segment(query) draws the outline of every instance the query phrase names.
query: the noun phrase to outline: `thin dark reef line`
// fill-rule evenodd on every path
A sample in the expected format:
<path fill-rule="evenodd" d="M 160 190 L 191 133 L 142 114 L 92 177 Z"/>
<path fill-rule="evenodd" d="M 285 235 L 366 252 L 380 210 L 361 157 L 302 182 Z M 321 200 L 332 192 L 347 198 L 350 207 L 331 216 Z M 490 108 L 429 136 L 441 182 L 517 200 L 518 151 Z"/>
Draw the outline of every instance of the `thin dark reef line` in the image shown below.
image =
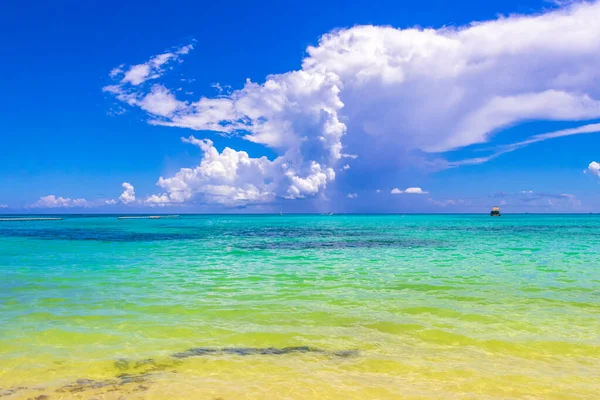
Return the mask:
<path fill-rule="evenodd" d="M 152 215 L 150 216 L 121 216 L 116 219 L 120 220 L 139 219 L 162 219 L 175 218 L 179 218 L 179 215 Z"/>
<path fill-rule="evenodd" d="M 26 217 L 28 218 L 15 217 L 17 218 L 0 218 L 0 222 L 19 222 L 40 221 L 56 221 L 63 220 L 63 218 L 32 218 Z"/>
<path fill-rule="evenodd" d="M 211 348 L 205 347 L 192 348 L 185 351 L 173 354 L 171 357 L 178 359 L 201 356 L 223 354 L 244 356 L 257 355 L 282 355 L 296 353 L 314 353 L 346 358 L 360 355 L 359 354 L 359 350 L 326 351 L 322 349 L 305 346 L 298 346 L 296 347 L 290 347 L 278 348 L 272 347 L 264 348 L 242 347 Z"/>

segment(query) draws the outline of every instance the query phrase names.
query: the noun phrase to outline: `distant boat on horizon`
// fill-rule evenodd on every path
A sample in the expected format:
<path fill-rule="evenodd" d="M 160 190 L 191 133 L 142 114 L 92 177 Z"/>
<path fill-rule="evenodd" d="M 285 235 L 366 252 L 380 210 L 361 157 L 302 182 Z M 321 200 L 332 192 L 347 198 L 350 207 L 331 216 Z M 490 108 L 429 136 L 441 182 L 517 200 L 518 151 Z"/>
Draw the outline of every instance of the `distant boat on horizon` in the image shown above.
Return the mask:
<path fill-rule="evenodd" d="M 490 213 L 490 216 L 494 217 L 498 217 L 501 216 L 500 210 L 499 207 L 495 206 L 496 207 L 493 207 Z"/>

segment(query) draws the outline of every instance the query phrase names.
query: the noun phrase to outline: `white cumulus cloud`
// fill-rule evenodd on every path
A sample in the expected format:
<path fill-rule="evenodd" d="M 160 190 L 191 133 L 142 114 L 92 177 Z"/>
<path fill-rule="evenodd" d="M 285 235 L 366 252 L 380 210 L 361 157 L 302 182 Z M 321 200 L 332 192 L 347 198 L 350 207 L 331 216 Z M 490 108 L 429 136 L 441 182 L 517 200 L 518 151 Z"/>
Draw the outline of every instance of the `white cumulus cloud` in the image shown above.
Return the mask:
<path fill-rule="evenodd" d="M 127 182 L 123 182 L 122 184 L 122 188 L 124 189 L 123 193 L 119 196 L 119 200 L 123 203 L 125 204 L 129 204 L 135 202 L 135 193 L 133 185 Z"/>
<path fill-rule="evenodd" d="M 154 207 L 155 206 L 159 206 L 159 207 L 171 205 L 171 201 L 168 195 L 164 194 L 160 194 L 162 195 L 154 195 L 148 196 L 144 202 L 146 205 Z"/>
<path fill-rule="evenodd" d="M 250 157 L 247 152 L 225 148 L 221 153 L 213 146 L 213 142 L 207 139 L 200 140 L 192 136 L 181 140 L 197 146 L 203 151 L 203 159 L 196 168 L 183 168 L 172 177 L 165 178 L 161 177 L 156 184 L 162 189 L 163 193 L 146 198 L 145 204 L 159 205 L 183 203 L 195 199 L 203 202 L 234 206 L 269 202 L 278 197 L 290 199 L 301 198 L 314 195 L 326 187 L 327 183 L 335 178 L 335 172 L 330 168 L 325 168 L 314 161 L 307 165 L 297 154 L 287 153 L 272 161 L 265 157 L 255 158 Z"/>
<path fill-rule="evenodd" d="M 590 172 L 590 173 L 599 177 L 600 177 L 600 163 L 596 162 L 597 161 L 593 161 L 588 165 L 588 169 L 584 172 Z"/>
<path fill-rule="evenodd" d="M 159 84 L 152 86 L 150 93 L 149 93 L 139 101 L 139 106 L 144 110 L 154 115 L 166 117 L 173 115 L 178 109 L 184 108 L 185 103 L 178 101 L 174 95 L 165 87 Z"/>
<path fill-rule="evenodd" d="M 129 204 L 136 201 L 134 187 L 127 182 L 123 182 L 122 185 L 123 191 L 118 199 L 102 199 L 88 200 L 84 198 L 80 198 L 58 197 L 54 195 L 50 195 L 42 197 L 34 203 L 28 206 L 30 208 L 62 208 L 85 207 L 98 207 L 116 205 L 119 201 L 124 204 Z"/>
<path fill-rule="evenodd" d="M 69 198 L 57 197 L 54 195 L 48 195 L 41 198 L 30 206 L 32 208 L 60 208 L 83 207 L 88 207 L 88 200 L 81 198 L 73 199 Z"/>
<path fill-rule="evenodd" d="M 353 199 L 357 198 L 358 196 L 358 194 L 356 193 L 349 193 L 347 196 L 348 198 Z"/>
<path fill-rule="evenodd" d="M 159 181 L 172 202 L 189 196 L 189 187 L 206 194 L 204 199 L 222 202 L 238 199 L 266 201 L 280 195 L 279 183 L 286 176 L 299 193 L 289 186 L 288 197 L 299 197 L 316 193 L 335 177 L 328 173 L 345 156 L 359 156 L 373 166 L 395 159 L 406 152 L 437 153 L 485 142 L 504 128 L 529 120 L 582 121 L 600 118 L 600 13 L 600 1 L 569 4 L 556 10 L 537 15 L 504 17 L 463 26 L 434 29 L 404 29 L 367 25 L 333 31 L 321 37 L 317 45 L 307 48 L 307 56 L 298 70 L 267 76 L 265 83 L 247 81 L 241 88 L 213 98 L 202 97 L 195 101 L 178 100 L 173 91 L 161 85 L 150 88 L 140 84 L 149 79 L 158 78 L 164 71 L 163 65 L 179 56 L 178 51 L 169 52 L 128 68 L 121 66 L 111 73 L 116 82 L 103 89 L 126 104 L 146 110 L 151 124 L 217 132 L 224 135 L 238 135 L 247 140 L 275 149 L 283 160 L 249 162 L 249 169 L 268 165 L 258 175 L 262 180 L 248 174 L 226 182 L 204 174 L 200 180 L 184 170 L 172 178 Z M 481 163 L 508 151 L 536 142 L 562 136 L 597 131 L 596 127 L 589 125 L 567 133 L 539 135 L 506 148 L 491 156 L 451 163 L 446 163 L 446 167 Z M 309 170 L 313 177 L 282 173 L 281 167 L 290 157 L 295 160 L 294 169 Z M 226 157 L 242 152 L 228 149 Z M 303 190 L 309 186 L 318 190 Z"/>
<path fill-rule="evenodd" d="M 409 187 L 408 189 L 402 190 L 395 188 L 391 190 L 391 194 L 428 194 L 428 192 L 427 191 L 423 191 L 421 188 L 417 187 Z"/>

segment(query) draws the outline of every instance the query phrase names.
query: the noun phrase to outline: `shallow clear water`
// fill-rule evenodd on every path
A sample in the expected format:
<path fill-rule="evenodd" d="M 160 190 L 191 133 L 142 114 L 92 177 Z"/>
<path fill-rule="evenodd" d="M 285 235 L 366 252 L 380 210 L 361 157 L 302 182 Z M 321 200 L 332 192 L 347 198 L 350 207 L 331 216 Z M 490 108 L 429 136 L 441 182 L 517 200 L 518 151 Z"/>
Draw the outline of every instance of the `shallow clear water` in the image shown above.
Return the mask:
<path fill-rule="evenodd" d="M 482 399 L 597 399 L 600 386 L 600 216 L 555 215 L 455 216 L 388 215 L 384 216 L 183 216 L 178 219 L 144 220 L 117 220 L 115 216 L 66 218 L 62 221 L 26 222 L 0 222 L 0 398 L 54 398 L 332 399 L 463 398 Z"/>

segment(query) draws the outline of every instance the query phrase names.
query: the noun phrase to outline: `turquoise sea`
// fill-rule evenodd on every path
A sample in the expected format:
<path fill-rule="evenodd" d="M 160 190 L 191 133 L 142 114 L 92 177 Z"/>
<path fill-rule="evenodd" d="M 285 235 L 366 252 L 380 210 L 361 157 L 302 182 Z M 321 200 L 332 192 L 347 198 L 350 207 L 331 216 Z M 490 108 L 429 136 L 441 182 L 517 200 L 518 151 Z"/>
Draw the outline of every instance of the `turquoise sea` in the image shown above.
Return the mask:
<path fill-rule="evenodd" d="M 484 215 L 350 215 L 316 216 L 184 215 L 179 218 L 151 220 L 119 220 L 114 216 L 66 216 L 62 221 L 0 222 L 0 399 L 546 399 L 599 399 L 600 391 L 600 215 L 505 215 L 497 219 Z"/>

